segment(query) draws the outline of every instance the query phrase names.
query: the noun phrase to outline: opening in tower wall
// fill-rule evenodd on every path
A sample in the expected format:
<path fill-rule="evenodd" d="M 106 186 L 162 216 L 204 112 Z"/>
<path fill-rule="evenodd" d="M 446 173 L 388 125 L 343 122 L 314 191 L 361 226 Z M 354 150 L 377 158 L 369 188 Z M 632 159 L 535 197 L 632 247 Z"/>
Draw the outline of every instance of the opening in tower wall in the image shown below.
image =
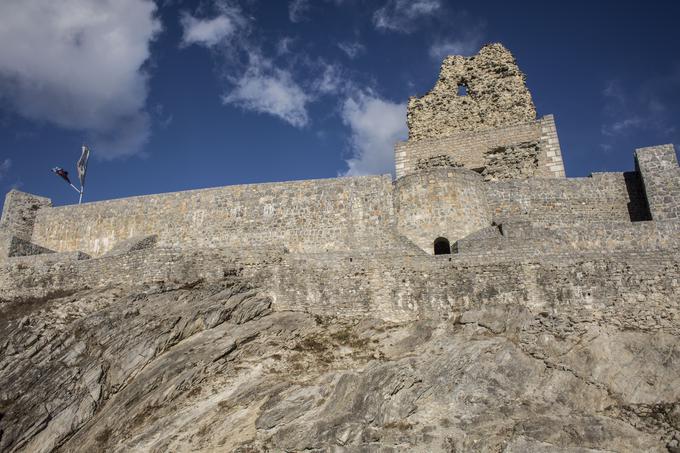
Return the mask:
<path fill-rule="evenodd" d="M 434 255 L 451 254 L 451 248 L 448 239 L 441 237 L 434 240 Z"/>

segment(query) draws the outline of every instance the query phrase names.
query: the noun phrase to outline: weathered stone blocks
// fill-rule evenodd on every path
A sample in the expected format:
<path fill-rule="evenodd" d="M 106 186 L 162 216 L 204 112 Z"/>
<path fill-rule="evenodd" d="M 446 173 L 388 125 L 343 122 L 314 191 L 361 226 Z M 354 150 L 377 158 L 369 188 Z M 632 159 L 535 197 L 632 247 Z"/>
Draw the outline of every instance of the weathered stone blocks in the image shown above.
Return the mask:
<path fill-rule="evenodd" d="M 409 139 L 439 138 L 465 131 L 481 131 L 530 122 L 536 120 L 536 112 L 530 93 L 525 84 L 525 77 L 518 67 L 512 54 L 502 44 L 496 43 L 484 47 L 473 57 L 449 56 L 443 61 L 439 78 L 434 88 L 421 98 L 412 97 L 408 103 L 407 122 L 409 129 Z M 460 93 L 463 88 L 466 94 Z"/>
<path fill-rule="evenodd" d="M 4 229 L 13 235 L 19 238 L 30 241 L 33 233 L 35 220 L 40 209 L 51 206 L 51 199 L 26 193 L 13 189 L 6 196 L 2 216 L 0 219 L 0 229 Z"/>
<path fill-rule="evenodd" d="M 462 168 L 435 168 L 401 178 L 395 182 L 395 208 L 398 231 L 428 253 L 433 253 L 433 242 L 440 237 L 446 238 L 451 244 L 473 232 L 491 224 L 491 213 L 488 206 L 483 179 L 478 173 Z"/>
<path fill-rule="evenodd" d="M 673 144 L 637 149 L 635 153 L 636 165 L 643 179 L 644 189 L 652 219 L 657 220 L 680 219 L 680 169 Z"/>

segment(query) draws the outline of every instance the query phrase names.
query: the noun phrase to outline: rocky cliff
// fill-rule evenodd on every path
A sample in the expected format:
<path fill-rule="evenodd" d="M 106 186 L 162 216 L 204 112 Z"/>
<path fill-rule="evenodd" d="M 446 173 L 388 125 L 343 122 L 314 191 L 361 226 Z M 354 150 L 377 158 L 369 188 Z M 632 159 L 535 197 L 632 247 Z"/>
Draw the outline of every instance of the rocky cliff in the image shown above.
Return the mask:
<path fill-rule="evenodd" d="M 680 451 L 680 353 L 678 300 L 666 300 L 667 311 L 631 319 L 629 309 L 604 320 L 585 297 L 581 306 L 552 301 L 537 309 L 520 300 L 504 305 L 485 305 L 472 301 L 467 309 L 447 320 L 428 319 L 398 323 L 363 317 L 319 316 L 300 311 L 275 311 L 270 296 L 236 271 L 213 281 L 187 279 L 93 288 L 39 298 L 4 298 L 0 304 L 0 451 L 121 451 L 334 451 L 511 452 Z"/>

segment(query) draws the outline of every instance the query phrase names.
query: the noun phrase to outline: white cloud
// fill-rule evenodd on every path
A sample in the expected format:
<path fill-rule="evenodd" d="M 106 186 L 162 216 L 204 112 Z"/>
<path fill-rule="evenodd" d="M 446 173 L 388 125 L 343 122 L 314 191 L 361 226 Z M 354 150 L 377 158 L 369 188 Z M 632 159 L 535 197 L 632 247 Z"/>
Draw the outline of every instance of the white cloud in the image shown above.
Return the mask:
<path fill-rule="evenodd" d="M 680 110 L 676 106 L 680 105 L 680 64 L 669 73 L 653 76 L 645 80 L 629 82 L 626 86 L 621 80 L 612 80 L 607 82 L 602 92 L 603 100 L 603 122 L 601 126 L 601 132 L 607 144 L 618 143 L 624 140 L 630 141 L 631 136 L 640 136 L 655 137 L 660 142 L 676 141 L 678 137 L 677 123 L 676 118 L 680 117 Z"/>
<path fill-rule="evenodd" d="M 234 33 L 238 27 L 237 21 L 233 18 L 223 14 L 211 19 L 198 19 L 188 13 L 184 13 L 181 18 L 181 23 L 184 31 L 182 41 L 182 45 L 187 45 L 196 44 L 208 47 L 214 46 Z"/>
<path fill-rule="evenodd" d="M 388 0 L 386 4 L 375 12 L 373 16 L 373 22 L 376 28 L 383 30 L 405 33 L 411 33 L 414 29 L 415 21 L 421 18 L 432 16 L 440 10 L 442 6 L 440 0 Z"/>
<path fill-rule="evenodd" d="M 352 60 L 365 51 L 365 47 L 361 43 L 357 42 L 341 42 L 337 44 L 338 48 L 344 52 Z"/>
<path fill-rule="evenodd" d="M 430 47 L 429 52 L 430 57 L 439 61 L 445 57 L 451 55 L 458 55 L 469 56 L 474 54 L 480 49 L 483 33 L 476 31 L 468 32 L 462 38 L 446 39 L 437 41 Z"/>
<path fill-rule="evenodd" d="M 304 127 L 308 122 L 306 106 L 312 100 L 294 80 L 289 71 L 274 67 L 270 61 L 255 55 L 251 55 L 251 64 L 242 76 L 236 80 L 233 90 L 221 98 L 225 104 L 232 104 L 247 110 L 274 115 L 296 127 Z"/>
<path fill-rule="evenodd" d="M 628 132 L 633 129 L 645 126 L 645 122 L 642 118 L 636 117 L 632 117 L 626 118 L 620 120 L 605 124 L 602 127 L 602 135 L 613 136 L 623 134 Z"/>
<path fill-rule="evenodd" d="M 12 163 L 11 159 L 7 158 L 0 162 L 0 180 L 2 180 L 6 175 L 10 169 L 12 164 Z"/>
<path fill-rule="evenodd" d="M 296 23 L 304 21 L 308 19 L 307 14 L 311 8 L 311 4 L 310 0 L 291 0 L 288 6 L 289 18 L 291 22 Z M 345 0 L 325 0 L 326 3 L 332 3 L 339 7 Z"/>
<path fill-rule="evenodd" d="M 347 161 L 348 169 L 344 175 L 352 176 L 390 173 L 394 171 L 394 144 L 398 141 L 406 139 L 407 135 L 406 118 L 406 103 L 394 103 L 383 99 L 370 92 L 366 93 L 360 93 L 345 100 L 341 114 L 343 122 L 351 129 L 351 143 L 354 155 Z"/>
<path fill-rule="evenodd" d="M 155 17 L 156 7 L 152 0 L 60 0 L 1 0 L 0 5 L 0 97 L 11 110 L 29 119 L 49 122 L 63 128 L 85 132 L 96 155 L 107 158 L 133 154 L 140 151 L 150 133 L 148 115 L 145 111 L 147 92 L 147 75 L 141 68 L 149 57 L 149 43 L 161 29 L 160 22 Z M 106 136 L 118 136 L 116 141 L 101 140 Z M 135 129 L 126 129 L 128 124 L 137 124 Z"/>
<path fill-rule="evenodd" d="M 283 38 L 279 40 L 276 47 L 276 51 L 277 55 L 285 55 L 290 53 L 291 51 L 291 47 L 296 39 L 289 37 L 283 37 Z"/>
<path fill-rule="evenodd" d="M 295 23 L 300 22 L 306 19 L 305 15 L 310 8 L 309 0 L 292 0 L 289 4 L 289 17 L 290 21 Z"/>
<path fill-rule="evenodd" d="M 429 49 L 429 53 L 432 58 L 436 60 L 441 60 L 445 57 L 451 55 L 461 55 L 468 56 L 474 54 L 478 49 L 478 42 L 467 42 L 463 40 L 454 39 L 449 41 L 439 41 L 433 44 Z"/>
<path fill-rule="evenodd" d="M 460 55 L 469 56 L 475 54 L 481 46 L 485 33 L 486 24 L 464 11 L 460 11 L 452 17 L 448 19 L 452 32 L 435 40 L 430 47 L 429 52 L 430 57 L 440 62 L 444 57 L 451 55 Z"/>
<path fill-rule="evenodd" d="M 321 62 L 321 66 L 323 69 L 321 76 L 313 82 L 313 90 L 318 93 L 323 94 L 335 94 L 351 88 L 351 82 L 345 77 L 343 77 L 342 68 L 336 64 L 329 64 Z"/>
<path fill-rule="evenodd" d="M 237 10 L 229 0 L 221 0 L 212 4 L 222 14 L 234 19 L 237 28 L 232 32 L 233 39 L 212 39 L 212 33 L 205 33 L 211 37 L 202 41 L 214 42 L 213 46 L 220 51 L 212 53 L 217 60 L 225 87 L 220 97 L 223 104 L 258 113 L 263 113 L 277 117 L 294 127 L 301 128 L 307 126 L 310 122 L 308 106 L 323 96 L 356 91 L 343 66 L 336 63 L 328 63 L 320 58 L 313 58 L 305 52 L 294 52 L 290 49 L 295 46 L 295 38 L 284 36 L 273 42 L 275 48 L 270 49 L 260 31 L 254 27 L 249 26 L 247 10 Z M 305 10 L 309 5 L 305 2 L 293 2 L 289 4 L 293 11 L 300 12 L 299 8 Z M 343 0 L 324 0 L 329 4 L 340 5 Z"/>

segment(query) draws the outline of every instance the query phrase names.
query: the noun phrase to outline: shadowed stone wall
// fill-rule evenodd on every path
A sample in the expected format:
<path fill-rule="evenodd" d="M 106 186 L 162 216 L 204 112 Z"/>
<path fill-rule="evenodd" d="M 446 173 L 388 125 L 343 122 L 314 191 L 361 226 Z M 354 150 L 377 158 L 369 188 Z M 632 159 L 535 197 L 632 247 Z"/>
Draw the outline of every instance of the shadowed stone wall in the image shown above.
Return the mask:
<path fill-rule="evenodd" d="M 650 326 L 664 326 L 680 294 L 677 277 L 680 273 L 680 260 L 677 253 L 650 252 L 614 254 L 583 254 L 565 253 L 535 257 L 510 254 L 492 257 L 401 255 L 398 260 L 388 255 L 339 253 L 294 255 L 264 248 L 249 251 L 212 249 L 182 251 L 163 248 L 152 248 L 117 256 L 83 259 L 75 254 L 57 254 L 13 258 L 9 264 L 0 264 L 0 303 L 13 300 L 31 303 L 46 297 L 64 296 L 85 288 L 142 285 L 186 285 L 199 280 L 214 281 L 235 273 L 249 278 L 272 297 L 274 310 L 299 310 L 323 315 L 354 316 L 369 315 L 391 320 L 426 318 L 451 318 L 473 305 L 522 305 L 549 310 L 563 304 L 594 309 L 603 316 L 623 310 L 629 311 L 631 323 L 646 319 Z"/>
<path fill-rule="evenodd" d="M 680 251 L 680 223 L 672 221 L 643 221 L 639 222 L 615 221 L 597 221 L 578 223 L 569 225 L 523 221 L 510 221 L 480 231 L 458 241 L 455 246 L 456 252 L 468 256 L 494 256 L 506 253 L 540 256 L 553 253 L 573 253 L 605 251 L 623 252 L 640 250 L 651 251 Z"/>

